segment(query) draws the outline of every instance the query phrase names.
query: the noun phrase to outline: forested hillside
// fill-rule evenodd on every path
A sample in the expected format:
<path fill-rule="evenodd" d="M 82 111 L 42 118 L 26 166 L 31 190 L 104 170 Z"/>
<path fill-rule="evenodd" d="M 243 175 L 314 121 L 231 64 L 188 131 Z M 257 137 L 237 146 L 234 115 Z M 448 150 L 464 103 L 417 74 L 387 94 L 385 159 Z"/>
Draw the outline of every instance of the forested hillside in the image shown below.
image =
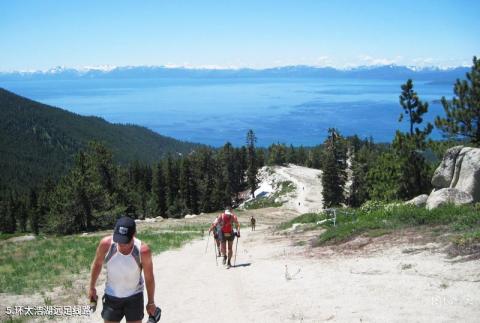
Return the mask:
<path fill-rule="evenodd" d="M 168 153 L 187 153 L 200 145 L 180 141 L 160 135 L 143 127 L 132 125 L 112 124 L 101 118 L 81 116 L 70 112 L 33 101 L 0 88 L 0 185 L 21 190 L 49 178 L 57 179 L 67 171 L 72 165 L 75 154 L 86 147 L 88 142 L 93 141 L 103 142 L 107 148 L 111 150 L 115 161 L 124 164 L 138 160 L 144 163 L 150 164 L 162 158 Z"/>

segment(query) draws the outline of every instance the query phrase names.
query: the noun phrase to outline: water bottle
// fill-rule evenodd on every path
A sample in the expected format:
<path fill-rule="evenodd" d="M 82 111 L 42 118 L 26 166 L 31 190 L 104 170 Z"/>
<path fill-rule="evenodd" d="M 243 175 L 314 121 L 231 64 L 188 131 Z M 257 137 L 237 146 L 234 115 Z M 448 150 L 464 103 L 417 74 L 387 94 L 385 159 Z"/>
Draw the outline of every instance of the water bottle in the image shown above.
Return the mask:
<path fill-rule="evenodd" d="M 148 323 L 155 323 L 159 322 L 159 321 L 161 317 L 161 309 L 158 307 L 157 307 L 153 316 L 151 315 L 149 316 Z"/>

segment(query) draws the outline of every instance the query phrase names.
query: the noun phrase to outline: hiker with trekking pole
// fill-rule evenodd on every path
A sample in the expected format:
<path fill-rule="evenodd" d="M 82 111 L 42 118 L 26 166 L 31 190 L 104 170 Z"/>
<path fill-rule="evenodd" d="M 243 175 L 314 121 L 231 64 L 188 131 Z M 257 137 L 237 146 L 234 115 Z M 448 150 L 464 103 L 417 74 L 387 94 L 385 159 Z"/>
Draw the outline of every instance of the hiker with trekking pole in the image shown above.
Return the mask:
<path fill-rule="evenodd" d="M 231 267 L 231 260 L 233 252 L 233 242 L 235 237 L 240 238 L 240 227 L 237 216 L 233 213 L 231 207 L 227 207 L 224 213 L 217 217 L 215 221 L 212 224 L 209 229 L 209 233 L 215 228 L 219 225 L 219 238 L 221 246 L 221 254 L 223 257 L 223 264 L 227 266 L 227 269 Z M 234 224 L 236 227 L 236 232 L 233 228 Z M 228 245 L 228 254 L 227 251 L 227 243 Z M 237 241 L 237 248 L 238 246 L 238 239 Z M 236 254 L 235 256 L 235 262 L 236 260 Z"/>
<path fill-rule="evenodd" d="M 218 251 L 218 257 L 222 256 L 221 255 L 221 241 L 223 236 L 220 224 L 216 224 L 214 227 L 213 232 L 214 241 L 216 245 L 216 251 Z"/>
<path fill-rule="evenodd" d="M 218 260 L 217 258 L 221 256 L 220 249 L 220 239 L 219 237 L 217 228 L 220 226 L 218 224 L 213 231 L 214 231 L 214 237 L 213 235 L 214 241 L 214 251 L 216 263 L 217 267 L 218 265 Z M 207 242 L 205 250 L 205 254 L 207 254 L 208 247 L 208 243 L 210 239 L 210 229 L 209 232 L 207 239 Z M 218 256 L 217 253 L 217 249 L 218 251 Z"/>

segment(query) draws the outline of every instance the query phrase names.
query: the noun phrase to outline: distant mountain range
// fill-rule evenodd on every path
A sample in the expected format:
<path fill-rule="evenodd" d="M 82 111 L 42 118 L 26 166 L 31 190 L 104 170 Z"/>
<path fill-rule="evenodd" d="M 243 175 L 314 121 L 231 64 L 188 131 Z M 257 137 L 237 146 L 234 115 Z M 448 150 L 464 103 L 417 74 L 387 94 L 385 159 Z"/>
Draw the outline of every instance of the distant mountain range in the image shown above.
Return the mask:
<path fill-rule="evenodd" d="M 337 69 L 330 67 L 316 67 L 299 65 L 262 69 L 243 68 L 239 69 L 217 69 L 173 67 L 155 66 L 90 68 L 78 69 L 58 67 L 45 71 L 19 72 L 0 72 L 0 81 L 15 80 L 69 79 L 98 79 L 159 78 L 270 78 L 274 77 L 289 78 L 352 78 L 375 79 L 390 79 L 401 80 L 409 78 L 416 80 L 427 80 L 435 82 L 451 81 L 457 78 L 463 78 L 470 67 L 460 67 L 445 69 L 433 67 L 420 68 L 394 65 L 374 66 L 363 66 L 347 69 Z"/>
<path fill-rule="evenodd" d="M 0 191 L 3 186 L 20 188 L 38 185 L 48 177 L 56 179 L 67 171 L 72 164 L 75 154 L 93 140 L 102 142 L 113 152 L 114 158 L 117 162 L 125 164 L 137 160 L 143 163 L 150 164 L 156 162 L 168 153 L 188 153 L 201 145 L 181 141 L 160 135 L 146 128 L 134 125 L 112 124 L 99 117 L 85 117 L 67 111 L 30 100 L 0 88 Z"/>

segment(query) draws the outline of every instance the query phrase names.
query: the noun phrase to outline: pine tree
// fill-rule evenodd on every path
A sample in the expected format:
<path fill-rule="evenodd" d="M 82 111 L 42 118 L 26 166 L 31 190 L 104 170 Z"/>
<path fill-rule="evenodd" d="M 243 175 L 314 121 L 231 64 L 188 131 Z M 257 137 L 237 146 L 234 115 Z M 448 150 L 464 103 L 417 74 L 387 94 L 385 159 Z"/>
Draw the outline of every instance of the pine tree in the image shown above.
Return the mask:
<path fill-rule="evenodd" d="M 17 230 L 16 207 L 14 193 L 6 189 L 2 194 L 0 197 L 0 232 L 7 233 L 13 233 Z"/>
<path fill-rule="evenodd" d="M 255 146 L 257 139 L 252 129 L 247 132 L 246 140 L 247 152 L 247 179 L 248 187 L 250 191 L 253 199 L 255 196 L 255 192 L 257 188 L 258 184 L 258 180 L 257 176 L 258 172 L 258 168 L 262 164 L 257 156 L 257 150 Z"/>
<path fill-rule="evenodd" d="M 368 188 L 367 176 L 368 172 L 373 166 L 377 157 L 373 142 L 365 141 L 361 142 L 356 135 L 352 140 L 350 151 L 351 151 L 351 184 L 349 190 L 349 194 L 347 202 L 349 206 L 356 207 L 360 206 L 370 198 Z"/>
<path fill-rule="evenodd" d="M 290 146 L 287 152 L 287 163 L 296 164 L 297 164 L 297 156 L 296 151 L 293 145 L 290 145 Z"/>
<path fill-rule="evenodd" d="M 273 144 L 269 146 L 268 151 L 268 165 L 272 165 L 284 166 L 287 162 L 287 149 L 285 145 L 283 144 L 277 143 L 279 144 Z"/>
<path fill-rule="evenodd" d="M 255 150 L 256 160 L 256 164 L 257 170 L 265 166 L 265 152 L 264 148 L 256 148 Z"/>
<path fill-rule="evenodd" d="M 418 127 L 423 121 L 423 115 L 428 112 L 428 103 L 423 103 L 413 89 L 413 82 L 409 79 L 405 84 L 401 86 L 402 92 L 400 96 L 400 102 L 405 114 L 409 116 L 409 132 L 405 134 L 397 131 L 393 144 L 400 166 L 399 189 L 398 188 L 399 197 L 405 199 L 414 197 L 422 193 L 425 193 L 430 190 L 430 169 L 428 164 L 420 152 L 426 147 L 426 139 L 432 130 L 433 126 L 429 123 L 422 129 Z M 398 121 L 402 122 L 403 113 Z"/>
<path fill-rule="evenodd" d="M 21 232 L 27 232 L 27 227 L 29 216 L 28 211 L 27 213 L 26 201 L 25 201 L 23 196 L 18 196 L 17 199 L 17 217 L 19 225 L 19 228 Z"/>
<path fill-rule="evenodd" d="M 217 168 L 216 162 L 213 156 L 213 150 L 205 148 L 199 151 L 199 163 L 198 161 L 199 166 L 198 175 L 200 178 L 200 183 L 199 187 L 200 195 L 200 210 L 203 212 L 211 212 L 216 210 L 215 203 L 213 195 L 215 190 L 216 166 Z"/>
<path fill-rule="evenodd" d="M 231 195 L 229 195 L 227 189 L 226 190 L 227 185 L 221 165 L 218 165 L 217 170 L 217 174 L 215 182 L 215 187 L 212 195 L 214 196 L 214 208 L 217 210 L 222 209 L 226 206 L 231 206 Z"/>
<path fill-rule="evenodd" d="M 342 139 L 338 132 L 334 129 L 329 129 L 329 135 L 325 143 L 325 153 L 322 178 L 323 192 L 323 202 L 324 206 L 329 207 L 338 206 L 345 201 L 344 192 L 344 188 L 346 180 L 346 162 L 341 141 Z"/>
<path fill-rule="evenodd" d="M 75 158 L 75 164 L 69 173 L 62 178 L 51 194 L 47 219 L 46 231 L 53 233 L 67 234 L 94 229 L 103 223 L 105 225 L 110 226 L 114 220 L 113 212 L 115 204 L 113 196 L 108 191 L 114 192 L 115 188 L 114 184 L 117 180 L 116 176 L 114 171 L 109 172 L 110 179 L 106 180 L 104 171 L 108 169 L 114 169 L 111 160 L 107 161 L 104 157 L 111 154 L 102 147 L 95 145 L 91 145 L 84 151 L 80 151 Z"/>
<path fill-rule="evenodd" d="M 466 74 L 467 80 L 457 80 L 454 86 L 454 91 L 455 95 L 450 102 L 443 96 L 441 100 L 445 113 L 446 117 L 437 117 L 434 124 L 447 135 L 455 137 L 466 138 L 470 140 L 472 144 L 478 147 L 480 146 L 480 60 L 473 56 L 473 65 L 470 72 Z"/>
<path fill-rule="evenodd" d="M 420 140 L 412 140 L 413 137 L 396 132 L 397 134 L 393 145 L 399 166 L 398 190 L 399 198 L 402 199 L 410 199 L 421 194 L 428 193 L 431 189 L 431 184 L 430 180 L 433 174 L 432 166 L 428 164 L 428 163 L 416 147 L 419 141 Z"/>
<path fill-rule="evenodd" d="M 399 98 L 400 104 L 405 111 L 399 116 L 399 121 L 400 123 L 403 119 L 404 114 L 408 116 L 409 129 L 409 133 L 410 137 L 414 137 L 421 142 L 431 133 L 433 127 L 429 122 L 424 129 L 420 130 L 418 127 L 414 129 L 415 125 L 420 125 L 423 121 L 422 115 L 428 112 L 428 104 L 426 101 L 425 103 L 420 100 L 417 93 L 413 89 L 413 81 L 409 78 L 406 83 L 401 86 L 402 92 Z"/>
<path fill-rule="evenodd" d="M 307 154 L 305 148 L 302 146 L 301 145 L 298 149 L 297 156 L 297 162 L 299 165 L 306 166 L 307 156 Z"/>
<path fill-rule="evenodd" d="M 34 188 L 30 188 L 29 198 L 28 209 L 31 229 L 35 234 L 39 234 L 40 223 L 40 219 L 38 205 L 38 199 L 36 191 Z"/>
<path fill-rule="evenodd" d="M 162 164 L 158 163 L 155 168 L 152 187 L 153 198 L 155 207 L 155 213 L 161 216 L 165 216 L 167 208 L 166 205 L 166 195 L 165 182 Z"/>
<path fill-rule="evenodd" d="M 15 233 L 17 229 L 17 208 L 18 210 L 17 202 L 15 198 L 15 193 L 13 192 L 9 192 L 9 195 L 8 200 L 6 204 L 6 217 L 4 231 L 6 233 Z"/>
<path fill-rule="evenodd" d="M 367 173 L 367 181 L 368 193 L 370 197 L 375 200 L 386 201 L 395 200 L 399 198 L 400 166 L 396 153 L 391 149 L 380 154 L 378 158 L 376 158 L 372 166 Z"/>
<path fill-rule="evenodd" d="M 243 145 L 240 149 L 235 149 L 233 162 L 234 164 L 234 178 L 235 182 L 234 187 L 235 203 L 239 203 L 239 195 L 245 188 L 245 177 L 247 170 L 247 150 Z"/>
<path fill-rule="evenodd" d="M 322 161 L 322 151 L 320 147 L 315 147 L 308 152 L 308 155 L 306 163 L 307 167 L 318 169 L 322 168 L 321 167 Z"/>
<path fill-rule="evenodd" d="M 55 188 L 55 183 L 51 178 L 47 178 L 41 187 L 40 192 L 38 196 L 38 230 L 42 232 L 46 225 L 47 219 L 47 214 L 49 213 L 51 205 L 51 196 Z"/>
<path fill-rule="evenodd" d="M 178 170 L 173 159 L 171 155 L 168 155 L 165 164 L 165 178 L 166 182 L 167 210 L 174 204 L 178 194 L 179 189 L 178 180 Z"/>
<path fill-rule="evenodd" d="M 116 169 L 113 162 L 113 156 L 112 152 L 107 149 L 104 145 L 98 142 L 90 142 L 87 153 L 88 160 L 87 162 L 92 172 L 93 180 L 98 181 L 101 186 L 110 194 L 113 194 L 116 188 L 116 182 L 115 184 L 116 174 Z"/>
<path fill-rule="evenodd" d="M 0 232 L 2 232 L 6 233 L 8 224 L 7 222 L 8 220 L 8 206 L 7 201 L 3 195 L 4 194 L 0 194 Z"/>
<path fill-rule="evenodd" d="M 189 158 L 185 157 L 182 161 L 180 181 L 180 187 L 181 197 L 185 204 L 186 208 L 185 212 L 189 213 L 193 212 L 194 214 L 198 214 L 198 194 L 197 185 L 193 176 L 192 171 L 190 164 Z"/>
<path fill-rule="evenodd" d="M 229 197 L 229 202 L 234 195 L 236 187 L 235 171 L 234 160 L 234 149 L 231 143 L 227 142 L 223 147 L 220 153 L 220 157 L 223 175 L 226 185 L 224 194 Z M 226 206 L 231 204 L 230 201 Z"/>

